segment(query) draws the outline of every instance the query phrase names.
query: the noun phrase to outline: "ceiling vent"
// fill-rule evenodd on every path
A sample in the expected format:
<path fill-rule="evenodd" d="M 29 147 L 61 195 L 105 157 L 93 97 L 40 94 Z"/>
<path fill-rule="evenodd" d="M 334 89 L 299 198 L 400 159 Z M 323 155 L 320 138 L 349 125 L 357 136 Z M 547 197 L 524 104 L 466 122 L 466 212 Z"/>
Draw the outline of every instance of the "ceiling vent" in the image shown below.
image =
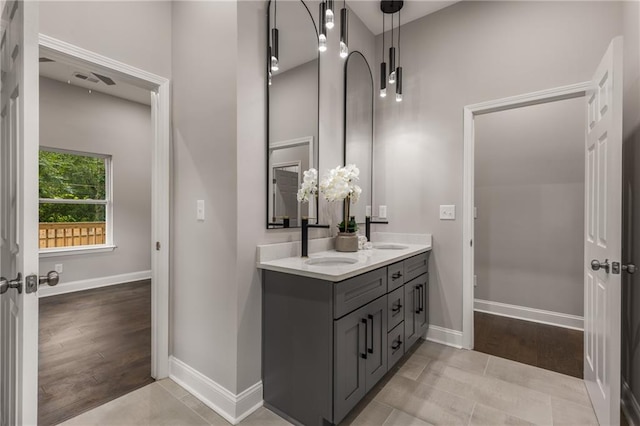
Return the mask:
<path fill-rule="evenodd" d="M 78 79 L 93 83 L 98 83 L 99 81 L 96 77 L 78 72 L 74 72 L 76 73 L 73 73 L 73 76 Z"/>

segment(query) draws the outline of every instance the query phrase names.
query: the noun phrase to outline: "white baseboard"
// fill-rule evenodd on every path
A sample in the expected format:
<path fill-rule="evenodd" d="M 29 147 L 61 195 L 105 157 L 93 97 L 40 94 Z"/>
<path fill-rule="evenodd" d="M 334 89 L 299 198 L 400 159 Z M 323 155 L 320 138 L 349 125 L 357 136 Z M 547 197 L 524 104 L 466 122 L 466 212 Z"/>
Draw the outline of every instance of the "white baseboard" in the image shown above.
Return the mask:
<path fill-rule="evenodd" d="M 263 405 L 263 395 L 262 382 L 259 382 L 237 395 L 210 379 L 188 365 L 172 356 L 170 358 L 170 378 L 188 391 L 209 407 L 215 411 L 233 425 L 237 424 Z"/>
<path fill-rule="evenodd" d="M 482 312 L 507 317 L 550 325 L 583 331 L 583 317 L 567 314 L 543 310 L 497 302 L 475 299 L 474 302 L 474 310 Z"/>
<path fill-rule="evenodd" d="M 74 292 L 108 286 L 130 282 L 145 280 L 151 278 L 152 274 L 150 270 L 103 277 L 64 283 L 63 282 L 53 287 L 48 286 L 44 286 L 39 289 L 38 294 L 39 298 L 52 296 Z"/>
<path fill-rule="evenodd" d="M 461 349 L 463 340 L 462 337 L 462 332 L 433 325 L 430 325 L 425 339 L 434 342 Z"/>
<path fill-rule="evenodd" d="M 622 383 L 622 394 L 621 403 L 623 412 L 626 416 L 629 424 L 632 426 L 640 426 L 640 405 L 631 390 L 627 382 L 623 378 Z"/>

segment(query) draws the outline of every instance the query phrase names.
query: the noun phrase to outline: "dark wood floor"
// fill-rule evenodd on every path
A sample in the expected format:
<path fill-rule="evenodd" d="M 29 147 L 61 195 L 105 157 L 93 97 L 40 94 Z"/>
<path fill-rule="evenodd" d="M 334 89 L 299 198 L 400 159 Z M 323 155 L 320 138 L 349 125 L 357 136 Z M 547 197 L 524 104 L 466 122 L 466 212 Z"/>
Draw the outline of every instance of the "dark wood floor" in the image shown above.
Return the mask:
<path fill-rule="evenodd" d="M 45 426 L 57 424 L 152 382 L 150 375 L 151 367 L 151 284 L 149 280 L 44 298 L 40 300 L 39 381 L 39 425 Z"/>
<path fill-rule="evenodd" d="M 475 312 L 474 337 L 474 350 L 550 370 L 583 379 L 583 332 L 574 330 L 478 312 Z"/>

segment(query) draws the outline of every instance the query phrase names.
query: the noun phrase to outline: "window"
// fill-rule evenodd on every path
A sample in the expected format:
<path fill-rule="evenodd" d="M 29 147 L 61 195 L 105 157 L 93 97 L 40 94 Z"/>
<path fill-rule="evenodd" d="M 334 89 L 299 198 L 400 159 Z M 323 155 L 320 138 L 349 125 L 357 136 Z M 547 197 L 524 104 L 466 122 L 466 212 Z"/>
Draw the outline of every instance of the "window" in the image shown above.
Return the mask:
<path fill-rule="evenodd" d="M 106 155 L 68 151 L 41 147 L 39 155 L 39 246 L 42 254 L 77 249 L 82 250 L 111 247 L 111 157 Z"/>

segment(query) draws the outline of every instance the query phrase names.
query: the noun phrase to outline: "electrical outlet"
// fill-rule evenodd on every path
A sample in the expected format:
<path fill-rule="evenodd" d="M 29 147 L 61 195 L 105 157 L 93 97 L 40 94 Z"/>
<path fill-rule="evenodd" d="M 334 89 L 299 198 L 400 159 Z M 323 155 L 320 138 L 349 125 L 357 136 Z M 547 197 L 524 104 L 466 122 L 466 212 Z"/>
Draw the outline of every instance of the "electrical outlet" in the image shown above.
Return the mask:
<path fill-rule="evenodd" d="M 440 205 L 440 219 L 443 220 L 455 220 L 455 205 Z"/>
<path fill-rule="evenodd" d="M 386 219 L 388 211 L 387 210 L 387 206 L 385 205 L 381 205 L 379 206 L 379 210 L 378 217 L 381 219 Z"/>
<path fill-rule="evenodd" d="M 58 273 L 60 274 L 63 273 L 63 264 L 55 264 L 54 266 L 54 270 Z"/>

